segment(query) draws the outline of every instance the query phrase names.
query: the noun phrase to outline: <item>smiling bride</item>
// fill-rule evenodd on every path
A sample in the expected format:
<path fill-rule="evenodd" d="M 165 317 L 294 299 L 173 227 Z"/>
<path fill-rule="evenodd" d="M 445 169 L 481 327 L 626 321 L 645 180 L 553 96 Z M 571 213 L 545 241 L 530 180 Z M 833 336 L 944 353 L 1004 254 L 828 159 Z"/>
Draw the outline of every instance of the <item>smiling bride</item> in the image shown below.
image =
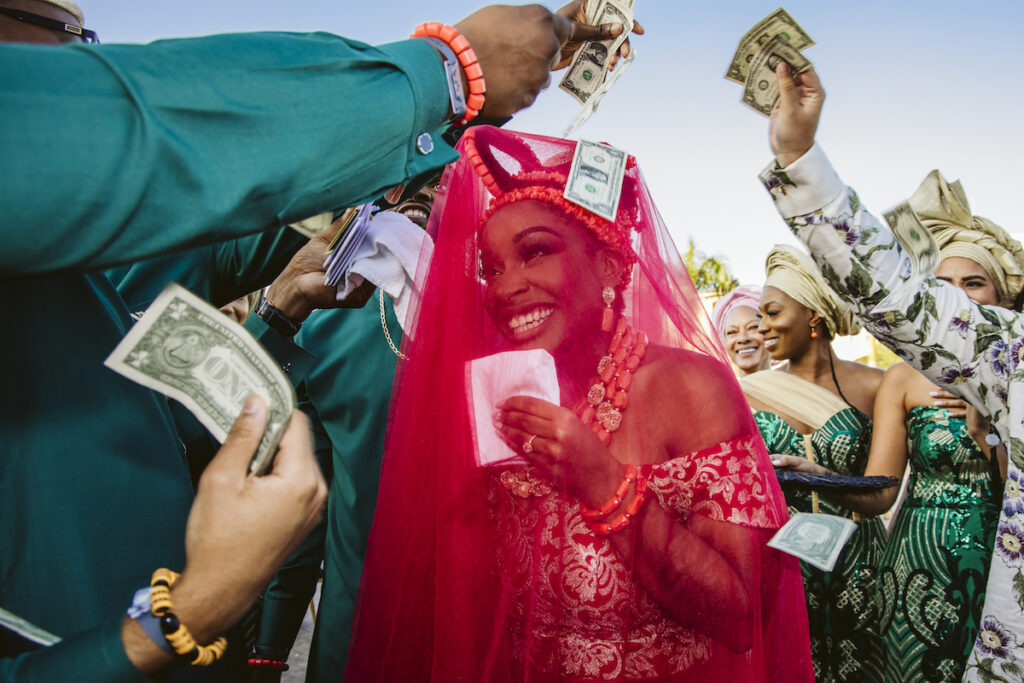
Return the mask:
<path fill-rule="evenodd" d="M 445 174 L 429 228 L 436 236 L 435 253 L 421 276 L 423 291 L 397 376 L 381 489 L 360 594 L 348 681 L 812 681 L 805 610 L 797 561 L 764 545 L 788 516 L 771 464 L 741 392 L 634 161 L 629 159 L 615 222 L 607 220 L 563 199 L 576 142 L 479 127 L 467 131 L 460 144 L 462 158 Z M 467 363 L 496 353 L 544 350 L 555 360 L 559 402 L 510 395 L 495 405 L 494 428 L 517 457 L 482 467 L 471 422 L 472 384 L 467 381 Z"/>

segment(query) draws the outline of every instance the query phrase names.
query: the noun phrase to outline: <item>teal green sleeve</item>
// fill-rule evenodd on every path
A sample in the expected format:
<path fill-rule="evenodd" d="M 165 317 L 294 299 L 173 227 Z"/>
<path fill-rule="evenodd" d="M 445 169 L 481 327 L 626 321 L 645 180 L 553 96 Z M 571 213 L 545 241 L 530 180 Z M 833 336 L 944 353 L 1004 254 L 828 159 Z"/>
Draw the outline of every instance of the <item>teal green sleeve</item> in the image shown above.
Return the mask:
<path fill-rule="evenodd" d="M 169 282 L 175 282 L 215 306 L 221 306 L 271 283 L 300 248 L 308 242 L 307 238 L 290 228 L 282 228 L 274 231 L 243 237 L 217 244 L 162 256 L 108 270 L 107 274 L 132 312 L 143 311 L 151 304 Z"/>
<path fill-rule="evenodd" d="M 148 45 L 71 46 L 57 50 L 45 46 L 0 44 L 0 143 L 5 171 L 0 196 L 4 217 L 0 225 L 0 278 L 69 271 L 92 271 L 276 228 L 321 212 L 362 203 L 379 196 L 394 185 L 452 161 L 456 153 L 440 139 L 449 107 L 442 64 L 432 45 L 417 39 L 373 47 L 329 34 L 252 33 L 161 41 Z M 431 133 L 434 151 L 424 154 L 416 138 Z"/>
<path fill-rule="evenodd" d="M 49 647 L 13 658 L 0 658 L 0 681 L 14 683 L 53 683 L 59 681 L 74 681 L 84 683 L 115 683 L 144 682 L 150 680 L 132 665 L 125 652 L 121 636 L 122 616 Z"/>
<path fill-rule="evenodd" d="M 252 314 L 246 320 L 244 326 L 279 364 L 281 368 L 292 383 L 293 387 L 298 388 L 316 362 L 316 356 L 272 328 L 256 315 Z"/>

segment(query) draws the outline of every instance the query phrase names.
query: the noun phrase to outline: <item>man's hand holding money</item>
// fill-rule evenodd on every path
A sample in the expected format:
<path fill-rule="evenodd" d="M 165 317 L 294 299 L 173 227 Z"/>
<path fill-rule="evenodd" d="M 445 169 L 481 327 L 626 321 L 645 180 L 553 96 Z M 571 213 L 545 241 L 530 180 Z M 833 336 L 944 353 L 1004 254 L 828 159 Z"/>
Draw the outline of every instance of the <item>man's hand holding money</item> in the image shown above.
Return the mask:
<path fill-rule="evenodd" d="M 468 40 L 478 59 L 486 81 L 487 93 L 481 116 L 486 119 L 503 119 L 530 105 L 541 91 L 549 84 L 552 65 L 557 64 L 562 47 L 570 39 L 582 41 L 605 40 L 621 33 L 610 25 L 596 26 L 572 20 L 562 12 L 575 3 L 571 3 L 555 14 L 540 5 L 506 6 L 493 5 L 483 8 L 454 25 Z"/>
<path fill-rule="evenodd" d="M 580 24 L 592 24 L 594 19 L 592 15 L 594 6 L 598 5 L 598 0 L 574 0 L 558 10 L 558 14 Z M 562 45 L 561 51 L 558 62 L 552 67 L 552 71 L 560 70 L 570 65 L 577 50 L 586 41 L 582 36 L 572 35 L 568 41 Z M 622 29 L 620 24 L 615 23 L 596 27 L 603 33 L 596 40 L 606 40 L 617 36 Z M 626 58 L 630 51 L 630 42 L 627 37 L 616 53 L 612 56 L 609 66 L 612 70 L 620 58 Z M 644 28 L 634 18 L 632 33 L 639 35 L 644 35 Z"/>
<path fill-rule="evenodd" d="M 333 223 L 331 227 L 314 237 L 292 257 L 289 263 L 268 289 L 266 295 L 267 301 L 294 322 L 301 323 L 317 308 L 361 308 L 373 293 L 376 287 L 368 280 L 344 300 L 337 300 L 337 288 L 324 285 L 324 263 L 330 245 L 344 224 L 344 215 Z"/>

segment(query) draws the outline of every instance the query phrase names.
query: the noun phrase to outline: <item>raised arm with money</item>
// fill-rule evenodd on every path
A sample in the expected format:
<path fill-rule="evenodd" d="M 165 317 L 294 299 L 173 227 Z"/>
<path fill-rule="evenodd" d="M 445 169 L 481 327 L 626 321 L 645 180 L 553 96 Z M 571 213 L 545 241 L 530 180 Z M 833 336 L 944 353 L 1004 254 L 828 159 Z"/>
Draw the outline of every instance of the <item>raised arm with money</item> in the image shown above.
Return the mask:
<path fill-rule="evenodd" d="M 788 64 L 795 74 L 804 71 L 812 65 L 800 52 L 815 43 L 810 37 L 783 8 L 779 8 L 752 28 L 743 36 L 727 71 L 725 78 L 744 85 L 744 92 L 741 101 L 765 116 L 770 116 L 779 98 L 779 93 L 775 70 L 780 61 Z"/>

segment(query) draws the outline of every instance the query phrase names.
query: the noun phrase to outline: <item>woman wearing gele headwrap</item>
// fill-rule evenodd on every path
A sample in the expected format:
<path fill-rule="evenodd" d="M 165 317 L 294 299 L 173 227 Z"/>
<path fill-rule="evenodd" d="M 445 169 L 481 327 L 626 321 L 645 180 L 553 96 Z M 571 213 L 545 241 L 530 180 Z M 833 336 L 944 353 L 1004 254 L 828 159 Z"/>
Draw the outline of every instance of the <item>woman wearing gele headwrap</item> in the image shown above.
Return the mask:
<path fill-rule="evenodd" d="M 759 309 L 761 294 L 760 287 L 746 285 L 734 288 L 716 302 L 712 311 L 712 323 L 724 345 L 729 358 L 739 377 L 769 369 L 771 360 L 770 355 L 764 347 L 764 340 L 759 330 L 761 319 Z"/>
<path fill-rule="evenodd" d="M 761 331 L 773 360 L 787 362 L 780 369 L 747 375 L 741 382 L 766 445 L 783 466 L 806 470 L 813 462 L 843 474 L 864 475 L 870 451 L 873 407 L 883 372 L 859 363 L 839 360 L 830 346 L 834 337 L 854 334 L 860 329 L 850 310 L 828 287 L 810 257 L 792 246 L 776 245 L 766 259 L 766 280 L 761 302 Z M 816 680 L 820 683 L 881 681 L 886 657 L 876 605 L 877 565 L 885 544 L 885 528 L 878 517 L 862 517 L 834 500 L 834 491 L 787 487 L 786 498 L 791 512 L 824 513 L 851 518 L 859 524 L 829 573 L 803 561 L 801 566 L 807 602 L 811 644 Z"/>
<path fill-rule="evenodd" d="M 629 159 L 614 223 L 562 199 L 576 143 L 482 127 L 468 131 L 460 144 L 463 158 L 446 173 L 430 224 L 437 237 L 433 260 L 424 270 L 414 327 L 402 343 L 409 360 L 400 364 L 380 491 L 358 605 L 348 681 L 812 681 L 805 611 L 797 562 L 764 545 L 788 516 L 771 465 L 718 340 L 708 336 L 706 316 L 633 161 Z M 472 407 L 486 391 L 476 384 L 475 364 L 503 352 L 549 358 L 555 401 L 502 394 L 477 421 Z M 492 385 L 528 384 L 542 373 L 529 367 L 513 377 L 491 374 Z"/>

